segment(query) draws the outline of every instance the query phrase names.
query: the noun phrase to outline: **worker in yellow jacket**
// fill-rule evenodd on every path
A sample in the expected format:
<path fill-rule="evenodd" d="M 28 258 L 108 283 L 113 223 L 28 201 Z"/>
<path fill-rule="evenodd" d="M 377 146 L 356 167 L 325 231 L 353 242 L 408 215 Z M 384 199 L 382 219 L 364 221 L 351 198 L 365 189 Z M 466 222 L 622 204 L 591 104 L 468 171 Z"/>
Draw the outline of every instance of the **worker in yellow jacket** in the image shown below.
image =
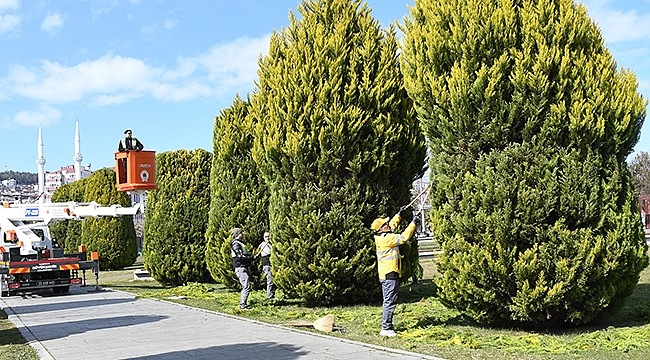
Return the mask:
<path fill-rule="evenodd" d="M 419 220 L 418 215 L 414 216 L 413 220 L 401 234 L 392 232 L 398 226 L 401 219 L 401 212 L 405 209 L 401 209 L 392 219 L 387 217 L 374 220 L 371 226 L 371 230 L 375 231 L 374 238 L 376 246 L 379 278 L 381 283 L 383 296 L 382 313 L 382 327 L 380 333 L 381 336 L 393 337 L 396 335 L 392 322 L 393 315 L 397 302 L 399 289 L 400 267 L 401 260 L 399 250 L 399 246 L 409 240 L 413 235 L 417 226 L 416 224 Z"/>

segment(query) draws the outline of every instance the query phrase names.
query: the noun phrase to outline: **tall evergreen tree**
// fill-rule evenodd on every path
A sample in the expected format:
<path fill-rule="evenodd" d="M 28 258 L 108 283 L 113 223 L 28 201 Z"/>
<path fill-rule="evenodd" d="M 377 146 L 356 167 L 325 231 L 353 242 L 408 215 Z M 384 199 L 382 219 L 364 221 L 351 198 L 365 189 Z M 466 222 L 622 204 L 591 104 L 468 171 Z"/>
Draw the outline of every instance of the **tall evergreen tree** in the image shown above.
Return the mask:
<path fill-rule="evenodd" d="M 104 269 L 119 269 L 133 264 L 137 257 L 137 247 L 132 216 L 121 216 L 114 218 L 88 218 L 82 221 L 81 242 L 86 245 L 89 252 L 98 251 L 100 258 L 100 266 Z M 116 176 L 114 170 L 107 168 L 103 168 L 92 173 L 86 180 L 84 192 L 84 202 L 94 201 L 103 206 L 108 206 L 116 204 L 125 207 L 131 207 L 130 198 L 126 193 L 118 192 L 115 183 Z"/>
<path fill-rule="evenodd" d="M 253 155 L 260 167 L 270 191 L 269 213 L 275 248 L 272 257 L 275 283 L 289 296 L 301 298 L 310 303 L 337 304 L 367 302 L 377 298 L 379 289 L 374 242 L 369 226 L 374 218 L 394 213 L 402 205 L 408 203 L 412 181 L 421 173 L 424 161 L 425 145 L 415 119 L 412 105 L 404 89 L 399 64 L 395 30 L 382 31 L 367 5 L 359 0 L 305 0 L 299 7 L 301 19 L 290 13 L 290 26 L 272 36 L 269 55 L 260 61 L 258 92 L 252 99 L 251 115 L 255 117 L 257 125 Z M 405 255 L 404 265 L 417 262 L 417 248 Z M 411 276 L 411 267 L 401 275 Z"/>
<path fill-rule="evenodd" d="M 51 236 L 57 240 L 60 247 L 63 248 L 65 253 L 73 253 L 78 251 L 78 247 L 81 243 L 81 221 L 73 220 L 65 220 L 54 223 L 50 227 Z M 67 202 L 71 201 L 78 202 L 83 202 L 83 198 L 85 189 L 86 178 L 60 186 L 52 195 L 51 202 Z"/>
<path fill-rule="evenodd" d="M 216 281 L 234 289 L 240 286 L 233 269 L 230 241 L 230 228 L 239 227 L 245 231 L 244 242 L 252 249 L 260 244 L 264 230 L 268 230 L 268 192 L 256 164 L 252 159 L 253 131 L 251 119 L 248 115 L 251 103 L 237 96 L 232 105 L 215 118 L 213 134 L 213 146 L 214 152 L 210 180 L 211 200 L 207 233 L 206 262 L 212 276 Z M 259 279 L 261 272 L 260 266 L 251 266 L 251 279 Z M 259 285 L 259 281 L 255 281 L 253 285 Z"/>
<path fill-rule="evenodd" d="M 148 194 L 144 228 L 143 257 L 145 268 L 155 280 L 167 285 L 181 285 L 190 282 L 206 282 L 211 280 L 206 264 L 205 255 L 206 246 L 205 235 L 210 197 L 209 190 L 209 182 L 211 154 L 202 149 L 192 151 L 182 150 L 161 153 L 156 156 L 156 172 L 157 188 Z"/>
<path fill-rule="evenodd" d="M 618 70 L 595 24 L 588 17 L 584 7 L 567 0 L 465 0 L 433 1 L 417 0 L 405 25 L 404 66 L 405 82 L 430 145 L 432 184 L 432 226 L 444 249 L 437 267 L 443 275 L 437 283 L 442 300 L 480 321 L 489 323 L 512 322 L 537 326 L 588 322 L 608 308 L 614 309 L 635 288 L 641 270 L 647 265 L 646 246 L 629 171 L 625 162 L 638 138 L 645 115 L 646 102 L 637 92 L 636 78 L 630 71 Z"/>

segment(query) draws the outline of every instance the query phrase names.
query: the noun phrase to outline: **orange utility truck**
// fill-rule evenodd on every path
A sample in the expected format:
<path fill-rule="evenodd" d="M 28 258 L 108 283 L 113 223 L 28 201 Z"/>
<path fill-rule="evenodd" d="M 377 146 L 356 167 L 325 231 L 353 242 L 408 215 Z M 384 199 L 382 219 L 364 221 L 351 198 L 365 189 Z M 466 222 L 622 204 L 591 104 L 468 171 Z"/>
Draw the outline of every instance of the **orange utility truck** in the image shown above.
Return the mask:
<path fill-rule="evenodd" d="M 50 235 L 49 225 L 56 221 L 67 220 L 79 220 L 90 217 L 97 217 L 133 215 L 140 211 L 140 204 L 127 208 L 116 205 L 108 206 L 101 206 L 94 202 L 87 203 L 67 202 L 62 203 L 12 204 L 5 201 L 0 208 L 0 287 L 2 295 L 31 290 L 52 288 L 55 293 L 64 293 L 69 291 L 71 285 L 80 285 L 83 281 L 79 272 L 88 269 L 95 270 L 95 261 L 87 260 L 85 250 L 72 254 L 64 254 L 63 250 Z"/>

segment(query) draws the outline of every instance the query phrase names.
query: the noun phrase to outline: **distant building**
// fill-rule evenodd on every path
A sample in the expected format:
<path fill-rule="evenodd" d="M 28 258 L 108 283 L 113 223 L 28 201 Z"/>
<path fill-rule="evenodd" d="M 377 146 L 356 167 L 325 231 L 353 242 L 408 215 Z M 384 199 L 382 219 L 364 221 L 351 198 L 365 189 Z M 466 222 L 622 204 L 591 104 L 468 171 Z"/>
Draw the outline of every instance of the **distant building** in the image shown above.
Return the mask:
<path fill-rule="evenodd" d="M 61 186 L 64 184 L 73 183 L 76 179 L 76 170 L 74 165 L 69 165 L 67 166 L 62 166 L 59 170 L 50 172 L 45 172 L 45 186 L 46 198 L 49 200 L 54 192 Z M 87 163 L 86 166 L 80 169 L 81 178 L 85 178 L 89 177 L 92 172 L 91 169 L 91 164 Z"/>
<path fill-rule="evenodd" d="M 7 180 L 2 180 L 2 186 L 10 190 L 15 190 L 17 183 L 18 182 L 14 179 L 5 179 Z"/>
<path fill-rule="evenodd" d="M 18 181 L 14 179 L 7 179 L 0 182 L 0 201 L 6 201 L 20 203 L 29 203 L 34 201 L 37 197 L 37 193 L 35 185 L 24 185 L 18 184 Z"/>

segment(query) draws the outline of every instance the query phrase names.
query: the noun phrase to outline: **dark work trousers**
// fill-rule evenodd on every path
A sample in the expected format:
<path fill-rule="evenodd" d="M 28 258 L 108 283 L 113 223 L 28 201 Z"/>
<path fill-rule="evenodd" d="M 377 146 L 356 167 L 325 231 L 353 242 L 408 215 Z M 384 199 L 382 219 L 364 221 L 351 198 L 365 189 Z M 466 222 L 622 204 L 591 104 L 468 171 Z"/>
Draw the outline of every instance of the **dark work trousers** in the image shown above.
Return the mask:
<path fill-rule="evenodd" d="M 395 308 L 397 303 L 399 288 L 399 279 L 388 279 L 384 280 L 380 280 L 382 288 L 383 297 L 382 312 L 382 330 L 394 330 L 392 321 Z"/>

